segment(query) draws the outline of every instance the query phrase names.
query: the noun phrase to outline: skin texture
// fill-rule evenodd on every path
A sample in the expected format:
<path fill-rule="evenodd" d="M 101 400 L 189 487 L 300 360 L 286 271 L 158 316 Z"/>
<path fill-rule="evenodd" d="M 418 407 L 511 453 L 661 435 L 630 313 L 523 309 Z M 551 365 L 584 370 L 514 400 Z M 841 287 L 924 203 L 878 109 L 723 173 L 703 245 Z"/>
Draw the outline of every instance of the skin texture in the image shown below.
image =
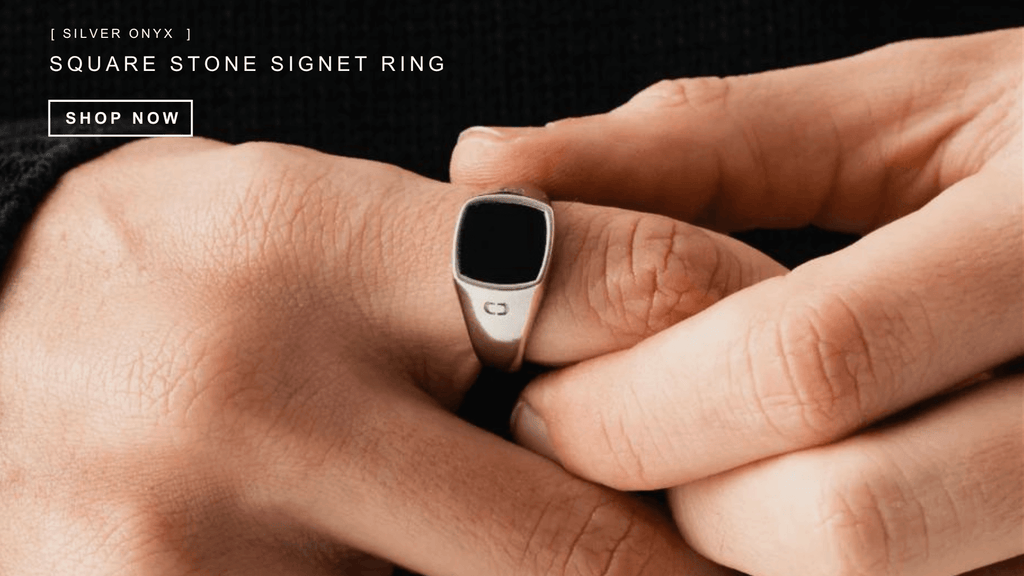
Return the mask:
<path fill-rule="evenodd" d="M 199 139 L 156 139 L 129 144 L 66 174 L 36 215 L 9 266 L 0 297 L 0 573 L 13 575 L 390 574 L 395 563 L 429 575 L 659 576 L 727 574 L 690 551 L 668 519 L 631 496 L 581 480 L 549 461 L 462 422 L 451 414 L 478 372 L 449 271 L 453 229 L 460 204 L 481 190 L 433 182 L 388 165 L 329 156 L 302 148 L 262 143 L 235 146 Z M 529 361 L 563 365 L 629 346 L 743 288 L 784 271 L 779 265 L 732 239 L 661 216 L 556 202 L 555 268 L 526 354 Z"/>
<path fill-rule="evenodd" d="M 1024 217 L 1022 213 L 1022 31 L 1018 29 L 956 38 L 901 42 L 844 60 L 742 77 L 672 80 L 655 84 L 607 115 L 562 120 L 540 128 L 469 129 L 464 133 L 452 156 L 452 181 L 479 186 L 510 179 L 534 182 L 554 196 L 657 212 L 722 231 L 808 225 L 865 234 L 855 245 L 736 293 L 633 347 L 542 376 L 526 389 L 514 423 L 519 441 L 582 477 L 621 489 L 668 489 L 675 520 L 690 545 L 716 562 L 759 576 L 797 574 L 952 575 L 1024 554 L 1024 383 L 1018 359 L 1024 352 Z"/>

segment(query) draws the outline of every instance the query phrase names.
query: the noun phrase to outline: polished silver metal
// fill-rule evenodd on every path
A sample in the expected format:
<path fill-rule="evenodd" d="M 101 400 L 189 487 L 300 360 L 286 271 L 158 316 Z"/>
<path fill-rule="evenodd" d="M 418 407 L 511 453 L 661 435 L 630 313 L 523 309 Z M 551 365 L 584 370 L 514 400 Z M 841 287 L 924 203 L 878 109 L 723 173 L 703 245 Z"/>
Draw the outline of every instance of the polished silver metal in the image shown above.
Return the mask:
<path fill-rule="evenodd" d="M 472 345 L 482 364 L 511 372 L 518 370 L 522 363 L 526 344 L 536 312 L 542 299 L 552 252 L 554 231 L 554 214 L 543 193 L 527 187 L 504 189 L 470 199 L 462 206 L 455 232 L 452 262 L 454 280 Z M 459 242 L 461 229 L 467 209 L 476 203 L 498 203 L 519 204 L 535 208 L 543 213 L 546 224 L 546 237 L 544 253 L 538 276 L 532 281 L 513 284 L 498 284 L 479 281 L 461 274 L 459 262 Z"/>

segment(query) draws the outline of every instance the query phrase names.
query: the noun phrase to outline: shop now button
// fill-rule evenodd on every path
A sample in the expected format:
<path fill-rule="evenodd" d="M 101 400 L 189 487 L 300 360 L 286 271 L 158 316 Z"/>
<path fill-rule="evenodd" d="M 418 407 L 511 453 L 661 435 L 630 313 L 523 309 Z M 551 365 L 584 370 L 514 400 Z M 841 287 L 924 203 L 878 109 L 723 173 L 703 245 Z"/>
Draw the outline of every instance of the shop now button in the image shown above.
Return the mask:
<path fill-rule="evenodd" d="M 113 100 L 109 99 L 65 100 L 50 99 L 48 103 L 49 136 L 66 137 L 106 136 L 111 137 L 141 137 L 164 136 L 189 137 L 193 135 L 193 100 Z"/>

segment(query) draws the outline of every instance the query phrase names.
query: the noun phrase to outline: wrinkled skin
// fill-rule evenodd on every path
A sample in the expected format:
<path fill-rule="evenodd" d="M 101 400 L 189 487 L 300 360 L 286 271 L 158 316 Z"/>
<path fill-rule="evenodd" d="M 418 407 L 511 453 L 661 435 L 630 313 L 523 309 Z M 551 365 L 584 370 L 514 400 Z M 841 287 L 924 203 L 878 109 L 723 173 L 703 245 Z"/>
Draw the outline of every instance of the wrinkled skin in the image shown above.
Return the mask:
<path fill-rule="evenodd" d="M 1024 380 L 1019 359 L 1024 352 L 1024 239 L 1022 125 L 1024 31 L 1017 29 L 954 38 L 905 41 L 838 61 L 738 77 L 665 80 L 607 114 L 555 122 L 543 128 L 467 129 L 452 156 L 452 181 L 480 186 L 511 179 L 535 182 L 556 197 L 642 209 L 723 230 L 817 226 L 865 235 L 855 244 L 746 289 L 632 348 L 543 376 L 526 388 L 516 424 L 518 440 L 584 478 L 622 489 L 667 489 L 679 529 L 694 548 L 715 561 L 757 576 L 802 574 L 948 576 L 1024 554 Z M 1020 557 L 1005 569 L 1024 570 Z"/>
<path fill-rule="evenodd" d="M 389 574 L 395 563 L 431 575 L 611 575 L 724 574 L 690 551 L 665 517 L 626 495 L 578 479 L 546 460 L 462 422 L 451 414 L 478 372 L 450 275 L 452 228 L 461 203 L 480 191 L 433 182 L 390 166 L 274 144 L 229 145 L 198 139 L 160 139 L 131 143 L 66 174 L 31 223 L 6 273 L 0 306 L 0 574 L 147 575 L 216 574 Z M 729 239 L 657 216 L 558 203 L 556 263 L 527 355 L 529 361 L 563 364 L 624 347 L 746 285 L 782 271 L 778 265 Z M 731 262 L 744 261 L 743 272 L 714 275 L 708 250 Z"/>

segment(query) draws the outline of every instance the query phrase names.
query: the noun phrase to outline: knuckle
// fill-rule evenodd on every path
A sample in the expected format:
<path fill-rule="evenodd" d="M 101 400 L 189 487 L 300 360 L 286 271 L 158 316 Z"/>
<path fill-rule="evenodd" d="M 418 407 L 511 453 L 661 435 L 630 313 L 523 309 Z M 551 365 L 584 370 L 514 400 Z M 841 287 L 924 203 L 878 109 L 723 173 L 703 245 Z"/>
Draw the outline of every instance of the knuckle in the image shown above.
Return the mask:
<path fill-rule="evenodd" d="M 212 231 L 216 260 L 226 264 L 220 268 L 238 272 L 237 278 L 257 282 L 271 274 L 275 277 L 298 277 L 302 270 L 286 269 L 315 259 L 324 233 L 329 230 L 328 201 L 324 189 L 328 184 L 328 170 L 297 149 L 275 144 L 256 142 L 237 145 L 227 160 L 231 168 L 227 184 L 227 223 Z"/>
<path fill-rule="evenodd" d="M 768 371 L 754 377 L 755 392 L 762 415 L 776 432 L 799 445 L 810 445 L 833 439 L 860 423 L 864 416 L 865 394 L 878 388 L 878 361 L 869 339 L 868 329 L 860 315 L 842 296 L 829 292 L 819 292 L 785 306 L 770 331 L 777 362 L 768 364 Z"/>
<path fill-rule="evenodd" d="M 660 536 L 650 522 L 620 500 L 614 500 L 595 492 L 548 505 L 535 523 L 522 561 L 527 572 L 552 576 L 638 576 L 644 573 L 657 555 Z"/>
<path fill-rule="evenodd" d="M 291 198 L 301 199 L 307 192 L 316 192 L 325 181 L 327 168 L 306 150 L 301 148 L 266 142 L 250 142 L 233 146 L 226 160 L 231 169 L 225 176 L 228 180 L 229 185 L 246 199 L 257 199 L 268 195 L 276 200 Z"/>
<path fill-rule="evenodd" d="M 605 253 L 604 268 L 601 272 L 603 291 L 591 304 L 598 314 L 619 333 L 633 339 L 650 335 L 706 308 L 729 292 L 738 281 L 734 273 L 736 264 L 710 236 L 696 228 L 668 218 L 645 215 L 629 215 L 623 226 L 607 226 L 602 233 L 606 237 L 598 244 Z"/>
<path fill-rule="evenodd" d="M 929 528 L 922 503 L 917 500 L 909 489 L 896 479 L 894 472 L 899 467 L 893 462 L 883 463 L 864 455 L 852 468 L 844 467 L 841 471 L 830 474 L 824 484 L 819 509 L 818 530 L 813 531 L 822 539 L 818 548 L 824 551 L 832 573 L 844 576 L 884 575 L 901 573 L 904 567 L 924 559 L 928 555 Z"/>
<path fill-rule="evenodd" d="M 635 107 L 670 108 L 674 107 L 697 108 L 712 105 L 720 105 L 724 103 L 730 91 L 730 80 L 725 78 L 709 76 L 703 77 L 664 80 L 660 81 L 646 88 L 637 94 L 630 100 L 629 105 Z"/>
<path fill-rule="evenodd" d="M 267 142 L 248 142 L 231 147 L 226 154 L 225 162 L 231 169 L 222 174 L 224 186 L 242 197 L 257 197 L 272 191 L 280 190 L 288 173 L 289 158 L 285 147 Z"/>
<path fill-rule="evenodd" d="M 650 461 L 650 457 L 659 454 L 651 448 L 657 446 L 651 440 L 648 430 L 628 430 L 621 420 L 615 425 L 610 424 L 607 416 L 598 416 L 598 425 L 600 429 L 600 440 L 594 439 L 601 448 L 601 452 L 605 457 L 595 459 L 589 463 L 590 473 L 603 484 L 616 489 L 623 490 L 650 489 L 654 487 L 648 473 L 649 467 L 655 463 Z"/>
<path fill-rule="evenodd" d="M 234 149 L 230 162 L 231 167 L 230 184 L 240 196 L 241 215 L 254 217 L 257 221 L 266 224 L 271 216 L 290 207 L 281 201 L 291 198 L 300 198 L 315 185 L 318 179 L 313 169 L 314 164 L 305 160 L 301 155 L 284 146 L 261 142 L 240 144 Z M 293 215 L 286 213 L 285 218 Z"/>
<path fill-rule="evenodd" d="M 248 168 L 250 174 L 259 172 L 264 169 L 271 169 L 280 164 L 285 162 L 290 151 L 288 147 L 276 143 L 257 141 L 252 141 L 239 144 L 231 147 L 231 154 L 234 160 L 233 168 L 243 169 Z"/>

